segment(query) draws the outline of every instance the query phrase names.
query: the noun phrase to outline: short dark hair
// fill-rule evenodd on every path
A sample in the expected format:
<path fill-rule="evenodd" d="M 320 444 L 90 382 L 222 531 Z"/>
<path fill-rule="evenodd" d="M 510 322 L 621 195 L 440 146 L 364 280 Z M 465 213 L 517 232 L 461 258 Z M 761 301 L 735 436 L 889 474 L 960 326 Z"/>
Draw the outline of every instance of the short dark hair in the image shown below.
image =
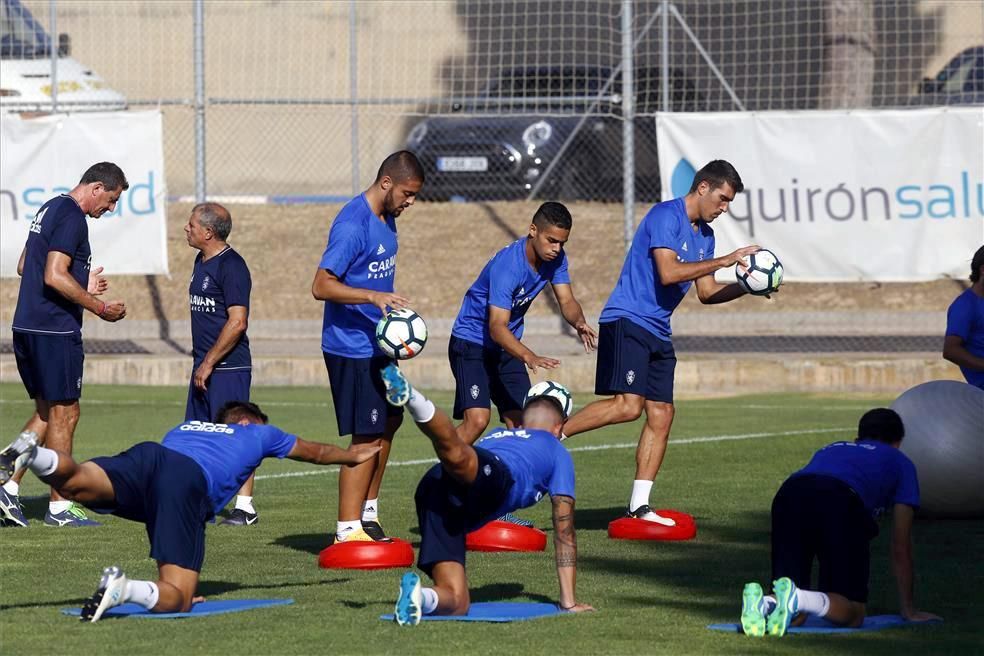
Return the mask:
<path fill-rule="evenodd" d="M 228 210 L 220 204 L 212 202 L 205 202 L 197 205 L 193 208 L 192 213 L 197 213 L 200 224 L 204 227 L 212 230 L 222 241 L 226 241 L 231 231 L 232 225 L 231 216 Z"/>
<path fill-rule="evenodd" d="M 101 183 L 108 190 L 112 191 L 118 189 L 127 190 L 129 185 L 124 173 L 120 167 L 113 163 L 109 162 L 100 162 L 91 166 L 86 170 L 81 179 L 79 184 L 84 185 L 95 183 Z"/>
<path fill-rule="evenodd" d="M 975 253 L 971 262 L 970 282 L 975 283 L 980 279 L 980 270 L 983 265 L 984 267 L 984 246 L 981 246 Z"/>
<path fill-rule="evenodd" d="M 268 417 L 255 403 L 244 401 L 229 401 L 220 408 L 216 416 L 216 422 L 225 424 L 236 423 L 245 418 L 256 420 L 264 424 L 268 423 Z"/>
<path fill-rule="evenodd" d="M 552 396 L 545 395 L 541 395 L 528 400 L 523 408 L 524 412 L 528 409 L 536 407 L 544 402 L 550 405 L 553 409 L 557 411 L 562 421 L 566 419 L 563 406 L 560 400 Z"/>
<path fill-rule="evenodd" d="M 713 160 L 707 164 L 695 174 L 692 185 L 690 189 L 690 193 L 695 192 L 701 182 L 707 181 L 712 190 L 721 186 L 725 183 L 729 183 L 734 190 L 736 194 L 742 192 L 744 188 L 743 183 L 736 169 L 728 162 L 724 160 Z"/>
<path fill-rule="evenodd" d="M 375 182 L 379 182 L 385 176 L 390 177 L 394 183 L 401 183 L 413 180 L 423 183 L 425 179 L 423 167 L 415 154 L 407 150 L 401 150 L 386 157 L 383 161 L 378 170 Z"/>
<path fill-rule="evenodd" d="M 872 440 L 890 444 L 901 442 L 905 434 L 904 424 L 898 413 L 888 408 L 876 408 L 866 412 L 860 419 L 858 427 L 858 440 Z"/>
<path fill-rule="evenodd" d="M 570 212 L 566 206 L 558 202 L 550 201 L 542 204 L 533 216 L 532 222 L 539 230 L 548 225 L 555 226 L 565 230 L 570 230 L 572 226 L 572 217 Z"/>

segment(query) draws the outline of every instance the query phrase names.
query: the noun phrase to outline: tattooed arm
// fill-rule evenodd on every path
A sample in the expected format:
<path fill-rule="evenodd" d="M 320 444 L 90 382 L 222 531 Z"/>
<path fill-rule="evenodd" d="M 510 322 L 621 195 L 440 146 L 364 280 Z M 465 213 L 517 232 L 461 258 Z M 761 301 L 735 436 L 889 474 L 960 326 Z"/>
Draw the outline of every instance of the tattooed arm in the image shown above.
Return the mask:
<path fill-rule="evenodd" d="M 555 557 L 560 589 L 560 600 L 558 605 L 564 610 L 575 612 L 594 610 L 591 606 L 577 603 L 575 593 L 577 550 L 574 523 L 574 498 L 559 495 L 551 497 L 552 504 L 555 552 Z"/>

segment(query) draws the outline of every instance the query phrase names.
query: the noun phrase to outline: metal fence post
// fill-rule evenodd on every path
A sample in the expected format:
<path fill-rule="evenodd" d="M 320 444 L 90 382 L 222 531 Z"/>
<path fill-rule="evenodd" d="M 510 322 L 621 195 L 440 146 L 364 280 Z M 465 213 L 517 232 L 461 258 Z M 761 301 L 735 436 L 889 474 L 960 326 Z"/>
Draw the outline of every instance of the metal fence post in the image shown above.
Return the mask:
<path fill-rule="evenodd" d="M 197 204 L 206 201 L 206 167 L 205 88 L 204 41 L 205 37 L 204 22 L 204 0 L 194 0 L 194 34 L 193 49 L 194 53 L 195 113 L 195 195 Z"/>
<path fill-rule="evenodd" d="M 635 180 L 634 137 L 635 98 L 632 20 L 632 0 L 623 0 L 621 22 L 622 68 L 622 92 L 623 112 L 622 116 L 623 166 L 623 183 L 624 245 L 626 252 L 630 248 L 634 231 L 634 202 Z"/>
<path fill-rule="evenodd" d="M 358 24 L 357 19 L 357 0 L 350 0 L 349 19 L 349 64 L 351 108 L 350 113 L 350 141 L 352 172 L 352 192 L 354 196 L 360 193 L 360 174 L 359 139 L 358 130 L 359 126 L 358 95 L 358 67 L 357 52 L 358 48 L 357 35 Z"/>
<path fill-rule="evenodd" d="M 57 0 L 50 0 L 49 5 L 49 36 L 51 65 L 50 84 L 52 104 L 52 113 L 57 113 L 58 93 L 58 79 L 57 70 L 58 48 L 57 23 Z"/>
<path fill-rule="evenodd" d="M 669 24 L 670 16 L 668 0 L 663 0 L 662 5 L 661 42 L 661 106 L 663 112 L 669 112 L 671 108 L 670 105 L 670 95 L 669 90 L 670 86 L 669 43 Z"/>

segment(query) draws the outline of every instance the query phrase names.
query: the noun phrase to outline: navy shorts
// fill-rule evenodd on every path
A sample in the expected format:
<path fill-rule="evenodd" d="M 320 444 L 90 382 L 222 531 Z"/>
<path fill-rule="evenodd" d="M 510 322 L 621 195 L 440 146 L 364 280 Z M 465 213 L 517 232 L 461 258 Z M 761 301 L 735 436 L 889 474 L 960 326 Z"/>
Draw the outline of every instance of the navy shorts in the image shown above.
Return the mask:
<path fill-rule="evenodd" d="M 200 572 L 204 560 L 205 540 L 205 524 L 213 515 L 204 473 L 199 465 L 187 456 L 167 448 L 156 442 L 142 442 L 115 456 L 95 458 L 91 461 L 106 472 L 114 488 L 115 502 L 105 506 L 91 506 L 92 510 L 102 513 L 110 513 L 130 520 L 144 523 L 151 546 L 150 557 L 160 562 Z"/>
<path fill-rule="evenodd" d="M 771 515 L 772 527 L 772 580 L 787 576 L 799 587 L 840 594 L 853 601 L 867 603 L 870 566 L 869 542 L 878 534 L 877 525 L 866 510 L 860 497 L 848 485 L 836 478 L 817 475 L 801 475 L 790 478 L 783 484 L 773 500 Z M 811 585 L 811 569 L 815 557 L 819 564 L 818 586 Z"/>
<path fill-rule="evenodd" d="M 230 401 L 249 401 L 251 381 L 251 369 L 243 370 L 219 370 L 213 372 L 206 382 L 207 390 L 203 392 L 194 385 L 194 369 L 190 380 L 186 409 L 185 421 L 196 420 L 206 422 L 216 422 L 217 414 L 224 404 Z"/>
<path fill-rule="evenodd" d="M 674 372 L 677 361 L 672 343 L 661 339 L 627 319 L 623 318 L 600 324 L 596 376 L 595 394 L 605 396 L 626 393 L 643 396 L 646 400 L 673 403 Z"/>
<path fill-rule="evenodd" d="M 456 383 L 453 417 L 462 420 L 465 410 L 472 408 L 490 408 L 490 403 L 494 403 L 500 414 L 500 420 L 505 412 L 522 410 L 531 382 L 524 363 L 501 349 L 487 349 L 480 345 L 452 336 L 449 343 L 448 354 L 451 367 Z"/>
<path fill-rule="evenodd" d="M 439 463 L 429 470 L 418 485 L 415 495 L 415 501 L 421 537 L 421 543 L 418 555 L 418 567 L 430 576 L 436 564 L 442 562 L 457 562 L 465 565 L 466 547 L 466 533 L 479 527 L 501 515 L 501 506 L 514 482 L 511 474 L 503 462 L 490 451 L 475 446 L 478 459 L 478 474 L 476 480 L 469 486 L 454 480 Z"/>
<path fill-rule="evenodd" d="M 55 335 L 13 331 L 13 347 L 18 371 L 29 396 L 33 399 L 53 401 L 78 400 L 81 396 L 84 354 L 81 334 Z"/>
<path fill-rule="evenodd" d="M 324 359 L 327 369 L 340 436 L 350 435 L 369 436 L 382 434 L 386 431 L 387 417 L 403 415 L 403 408 L 393 406 L 387 403 L 385 397 L 385 388 L 379 371 L 393 361 L 385 356 L 378 356 L 370 358 L 351 358 L 323 352 Z"/>

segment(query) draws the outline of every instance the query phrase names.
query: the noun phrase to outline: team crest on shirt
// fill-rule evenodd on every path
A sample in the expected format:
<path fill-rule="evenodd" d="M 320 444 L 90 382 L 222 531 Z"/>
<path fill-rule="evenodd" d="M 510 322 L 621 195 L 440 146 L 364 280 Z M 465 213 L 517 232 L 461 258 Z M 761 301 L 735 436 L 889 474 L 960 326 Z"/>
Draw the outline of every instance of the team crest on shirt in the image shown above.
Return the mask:
<path fill-rule="evenodd" d="M 203 280 L 201 288 L 203 292 L 206 291 L 207 288 L 210 282 L 210 279 L 208 275 L 206 275 Z"/>
<path fill-rule="evenodd" d="M 625 377 L 627 384 L 632 385 L 634 382 L 636 376 L 635 371 L 630 369 L 626 374 Z"/>
<path fill-rule="evenodd" d="M 77 385 L 77 389 L 81 389 L 82 378 L 80 377 L 78 377 L 76 385 Z"/>
<path fill-rule="evenodd" d="M 478 385 L 472 385 L 470 389 L 470 394 L 472 398 L 473 399 L 477 399 L 479 395 L 480 391 Z"/>
<path fill-rule="evenodd" d="M 698 261 L 702 261 L 704 258 L 705 252 L 704 248 L 700 248 L 698 254 Z"/>
<path fill-rule="evenodd" d="M 486 464 L 483 468 L 483 472 L 485 476 L 490 476 L 491 474 L 492 469 L 490 465 Z"/>
<path fill-rule="evenodd" d="M 378 422 L 379 416 L 379 414 L 378 409 L 373 408 L 371 411 L 370 416 L 371 423 L 374 425 Z"/>

